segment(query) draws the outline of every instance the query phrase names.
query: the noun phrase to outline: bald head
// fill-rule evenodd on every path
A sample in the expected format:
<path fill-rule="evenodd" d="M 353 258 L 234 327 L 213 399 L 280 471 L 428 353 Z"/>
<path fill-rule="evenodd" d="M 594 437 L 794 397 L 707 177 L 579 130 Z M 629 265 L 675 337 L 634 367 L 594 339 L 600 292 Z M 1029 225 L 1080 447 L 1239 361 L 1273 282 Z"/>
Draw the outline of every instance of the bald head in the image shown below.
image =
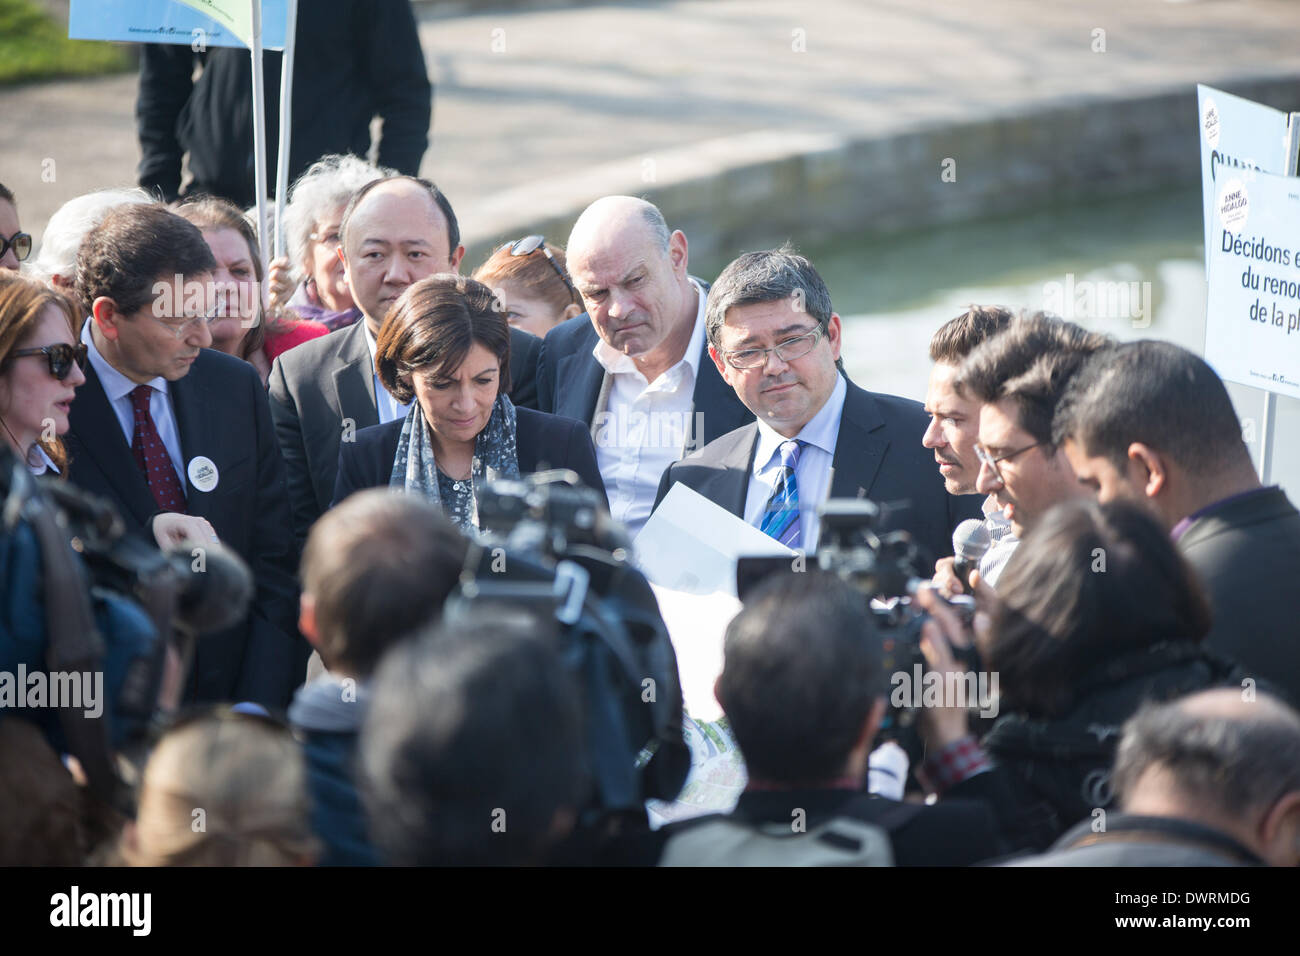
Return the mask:
<path fill-rule="evenodd" d="M 447 198 L 430 182 L 411 177 L 399 176 L 371 181 L 354 195 L 344 214 L 341 226 L 341 255 L 353 297 L 375 335 L 393 302 L 413 283 L 432 274 L 457 272 L 465 249 L 460 245 L 459 226 Z"/>
<path fill-rule="evenodd" d="M 632 358 L 649 383 L 682 360 L 695 326 L 699 304 L 698 292 L 687 276 L 687 241 L 681 230 L 670 233 L 661 213 L 653 204 L 630 196 L 610 196 L 595 201 L 580 215 L 571 232 L 567 249 L 568 272 L 582 297 L 589 316 L 600 338 L 611 348 Z"/>
<path fill-rule="evenodd" d="M 1126 813 L 1190 819 L 1229 834 L 1272 864 L 1293 865 L 1300 861 L 1300 726 L 1300 714 L 1275 697 L 1254 689 L 1241 687 L 1204 691 L 1169 703 L 1146 706 L 1125 724 L 1113 775 L 1114 788 Z"/>
<path fill-rule="evenodd" d="M 572 259 L 576 242 L 579 251 L 590 254 L 609 244 L 611 237 L 629 232 L 650 238 L 664 254 L 668 252 L 671 234 L 659 209 L 649 201 L 629 196 L 608 196 L 597 200 L 588 206 L 580 215 L 571 231 L 566 249 L 568 257 Z"/>

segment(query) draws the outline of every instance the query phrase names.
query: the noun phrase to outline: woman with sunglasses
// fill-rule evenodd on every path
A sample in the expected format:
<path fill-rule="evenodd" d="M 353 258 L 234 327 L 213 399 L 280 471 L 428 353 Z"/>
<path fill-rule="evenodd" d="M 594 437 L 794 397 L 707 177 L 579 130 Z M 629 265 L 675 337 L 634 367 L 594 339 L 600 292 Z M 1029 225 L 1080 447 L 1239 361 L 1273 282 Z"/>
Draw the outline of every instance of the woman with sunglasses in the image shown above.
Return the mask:
<path fill-rule="evenodd" d="M 32 236 L 21 231 L 14 194 L 0 182 L 0 270 L 19 271 L 19 262 L 27 260 L 32 248 Z"/>
<path fill-rule="evenodd" d="M 511 334 L 499 301 L 484 284 L 458 275 L 438 274 L 412 284 L 390 308 L 378 337 L 374 366 L 381 381 L 397 402 L 411 407 L 403 419 L 362 429 L 341 445 L 334 503 L 362 487 L 389 486 L 418 493 L 433 501 L 459 529 L 471 535 L 479 527 L 477 501 L 485 481 L 514 478 L 548 468 L 571 469 L 589 487 L 605 494 L 590 433 L 584 423 L 515 406 L 509 400 Z"/>
<path fill-rule="evenodd" d="M 4 440 L 35 474 L 66 471 L 67 457 L 60 437 L 69 429 L 69 412 L 77 387 L 85 381 L 86 346 L 77 339 L 77 320 L 72 302 L 60 293 L 14 272 L 0 272 L 0 424 Z"/>
<path fill-rule="evenodd" d="M 508 323 L 542 338 L 556 325 L 583 312 L 584 306 L 568 275 L 564 249 L 546 243 L 542 235 L 532 235 L 501 247 L 474 273 L 473 278 L 491 288 L 502 301 Z"/>

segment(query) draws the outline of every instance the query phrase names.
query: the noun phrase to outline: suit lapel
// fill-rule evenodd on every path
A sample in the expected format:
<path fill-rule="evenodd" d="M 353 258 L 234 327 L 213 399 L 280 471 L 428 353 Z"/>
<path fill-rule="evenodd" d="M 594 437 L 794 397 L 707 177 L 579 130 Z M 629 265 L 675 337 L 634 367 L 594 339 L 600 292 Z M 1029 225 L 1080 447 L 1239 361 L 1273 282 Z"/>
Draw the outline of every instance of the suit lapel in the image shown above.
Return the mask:
<path fill-rule="evenodd" d="M 735 441 L 719 461 L 720 467 L 712 477 L 706 480 L 698 490 L 705 496 L 738 517 L 744 519 L 753 461 L 758 439 L 757 423 L 752 423 L 736 436 Z"/>
<path fill-rule="evenodd" d="M 833 498 L 869 498 L 874 481 L 889 445 L 888 438 L 872 433 L 886 424 L 875 401 L 868 392 L 846 380 L 847 390 L 833 461 L 834 474 L 830 494 Z"/>
<path fill-rule="evenodd" d="M 78 390 L 70 413 L 70 430 L 80 453 L 91 459 L 104 477 L 106 484 L 113 489 L 138 522 L 142 524 L 156 511 L 157 507 L 123 433 L 120 423 L 91 364 L 87 363 L 85 371 L 86 381 Z M 74 458 L 72 469 L 82 471 L 87 465 L 78 466 Z"/>
<path fill-rule="evenodd" d="M 557 391 L 556 414 L 576 419 L 593 426 L 599 396 L 606 373 L 604 368 L 591 353 L 597 337 L 595 331 L 588 321 L 590 334 L 583 334 L 578 348 L 557 362 Z"/>
<path fill-rule="evenodd" d="M 343 344 L 339 354 L 340 364 L 333 373 L 337 402 L 337 408 L 341 418 L 353 418 L 356 429 L 379 424 L 374 378 L 374 370 L 366 340 L 363 318 L 352 326 L 350 340 Z"/>
<path fill-rule="evenodd" d="M 212 427 L 212 409 L 219 407 L 220 398 L 210 394 L 197 368 L 193 368 L 186 376 L 169 384 L 169 391 L 181 447 L 181 472 L 178 476 L 186 493 L 187 514 L 211 518 L 212 495 L 193 488 L 188 477 L 189 464 L 197 455 L 213 459 L 216 454 L 216 439 Z M 222 477 L 220 470 L 222 462 L 214 461 L 218 469 L 218 487 Z"/>

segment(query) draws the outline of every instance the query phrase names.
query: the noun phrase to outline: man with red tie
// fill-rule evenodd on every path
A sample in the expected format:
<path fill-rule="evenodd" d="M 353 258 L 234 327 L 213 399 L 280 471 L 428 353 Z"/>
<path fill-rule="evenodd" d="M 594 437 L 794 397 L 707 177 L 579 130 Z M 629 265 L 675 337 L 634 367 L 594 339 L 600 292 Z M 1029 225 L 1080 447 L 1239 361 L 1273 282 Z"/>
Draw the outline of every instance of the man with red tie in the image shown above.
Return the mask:
<path fill-rule="evenodd" d="M 249 564 L 257 590 L 244 620 L 233 628 L 204 636 L 199 642 L 186 695 L 189 701 L 250 700 L 271 707 L 284 707 L 303 676 L 308 649 L 297 630 L 296 558 L 282 464 L 264 391 L 253 366 L 211 349 L 209 324 L 224 302 L 211 280 L 215 262 L 199 229 L 159 205 L 130 205 L 113 210 L 80 248 L 76 289 L 92 310 L 80 336 L 88 348 L 89 366 L 72 408 L 67 439 L 72 483 L 112 501 L 131 532 L 152 543 L 151 524 L 161 512 L 179 512 L 206 519 L 216 536 Z"/>

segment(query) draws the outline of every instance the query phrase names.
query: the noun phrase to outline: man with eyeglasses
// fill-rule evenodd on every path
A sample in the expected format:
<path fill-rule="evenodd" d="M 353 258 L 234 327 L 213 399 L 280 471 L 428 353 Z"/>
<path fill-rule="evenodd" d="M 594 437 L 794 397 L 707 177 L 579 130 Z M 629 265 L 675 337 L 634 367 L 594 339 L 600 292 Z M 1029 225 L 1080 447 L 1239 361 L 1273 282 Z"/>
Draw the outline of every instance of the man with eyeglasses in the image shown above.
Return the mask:
<path fill-rule="evenodd" d="M 979 403 L 978 443 L 973 447 L 979 463 L 976 485 L 979 494 L 992 495 L 1010 524 L 1013 538 L 1006 538 L 981 564 L 981 576 L 993 586 L 1019 540 L 1053 505 L 1084 494 L 1062 449 L 1053 444 L 1052 432 L 1053 413 L 1068 383 L 1089 356 L 1113 342 L 1106 336 L 1043 313 L 1015 319 L 1006 330 L 978 346 L 961 365 L 955 382 Z"/>
<path fill-rule="evenodd" d="M 541 410 L 589 423 L 612 514 L 635 536 L 649 516 L 663 470 L 688 452 L 752 420 L 753 416 L 706 358 L 705 309 L 708 285 L 688 274 L 688 242 L 681 230 L 670 231 L 659 209 L 644 200 L 626 196 L 606 196 L 591 204 L 576 220 L 566 251 L 569 274 L 588 311 L 556 326 L 545 337 L 539 366 L 538 389 Z"/>
<path fill-rule="evenodd" d="M 19 271 L 19 264 L 27 259 L 32 249 L 32 236 L 21 231 L 14 194 L 0 182 L 0 270 Z"/>
<path fill-rule="evenodd" d="M 114 207 L 84 242 L 78 254 L 77 292 L 92 312 L 80 335 L 89 353 L 85 381 L 72 405 L 68 438 L 70 480 L 113 503 L 131 533 L 152 545 L 151 525 L 161 513 L 180 513 L 205 519 L 220 540 L 248 563 L 257 589 L 244 620 L 231 629 L 207 635 L 198 643 L 186 696 L 189 701 L 246 700 L 272 707 L 284 707 L 304 675 L 308 649 L 297 630 L 296 558 L 281 459 L 260 378 L 249 364 L 211 349 L 210 323 L 221 307 L 212 280 L 215 261 L 199 229 L 161 206 L 149 204 Z"/>
<path fill-rule="evenodd" d="M 815 551 L 820 531 L 816 507 L 826 498 L 866 498 L 884 507 L 884 530 L 906 530 L 931 558 L 951 553 L 951 532 L 958 522 L 979 512 L 972 499 L 950 496 L 915 437 L 925 430 L 926 416 L 919 402 L 860 389 L 843 375 L 841 359 L 841 319 L 833 310 L 825 283 L 807 259 L 784 249 L 744 254 L 726 268 L 710 291 L 707 310 L 708 351 L 714 366 L 758 420 L 736 429 L 668 468 L 660 481 L 656 504 L 678 480 L 793 549 Z"/>
<path fill-rule="evenodd" d="M 969 310 L 945 323 L 932 335 L 929 352 L 932 363 L 925 401 L 925 411 L 931 420 L 922 438 L 922 445 L 932 451 L 948 492 L 953 495 L 976 495 L 980 462 L 977 453 L 980 402 L 956 386 L 959 366 L 977 346 L 1005 329 L 1014 316 L 1006 309 L 994 306 L 972 306 Z M 995 498 L 990 495 L 983 499 L 982 513 L 991 544 L 980 565 L 982 575 L 1004 558 L 1001 553 L 1015 546 L 1010 526 Z M 953 557 L 944 557 L 936 563 L 934 583 L 946 594 L 962 593 L 970 586 L 955 574 Z"/>

